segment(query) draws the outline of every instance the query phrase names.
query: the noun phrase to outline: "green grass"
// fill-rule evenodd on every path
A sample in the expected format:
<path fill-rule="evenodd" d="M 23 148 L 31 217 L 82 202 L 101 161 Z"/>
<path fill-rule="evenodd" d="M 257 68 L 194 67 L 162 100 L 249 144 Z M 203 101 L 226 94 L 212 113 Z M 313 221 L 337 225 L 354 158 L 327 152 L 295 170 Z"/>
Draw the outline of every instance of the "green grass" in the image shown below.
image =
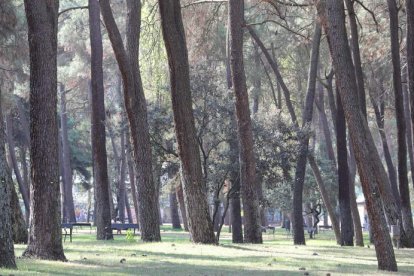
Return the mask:
<path fill-rule="evenodd" d="M 75 231 L 73 238 L 73 243 L 64 243 L 65 252 L 68 262 L 58 262 L 24 259 L 18 258 L 17 263 L 19 270 L 13 271 L 0 269 L 0 275 L 130 275 L 303 275 L 307 272 L 311 275 L 350 275 L 354 274 L 367 275 L 396 275 L 391 273 L 378 272 L 374 248 L 348 248 L 336 246 L 332 231 L 326 231 L 319 234 L 315 240 L 307 240 L 307 246 L 294 246 L 290 237 L 285 234 L 284 230 L 278 228 L 276 235 L 264 234 L 264 241 L 263 245 L 241 244 L 232 244 L 230 235 L 225 229 L 219 246 L 193 244 L 188 241 L 188 233 L 173 231 L 168 227 L 162 227 L 162 233 L 163 243 L 142 243 L 137 236 L 135 241 L 127 241 L 125 235 L 116 235 L 114 241 L 95 241 L 94 233 L 90 234 L 88 230 Z M 396 251 L 399 270 L 398 275 L 414 275 L 413 249 L 401 249 Z M 25 245 L 16 245 L 16 255 L 20 257 Z M 306 271 L 298 270 L 305 267 Z M 124 264 L 119 261 L 125 259 Z"/>

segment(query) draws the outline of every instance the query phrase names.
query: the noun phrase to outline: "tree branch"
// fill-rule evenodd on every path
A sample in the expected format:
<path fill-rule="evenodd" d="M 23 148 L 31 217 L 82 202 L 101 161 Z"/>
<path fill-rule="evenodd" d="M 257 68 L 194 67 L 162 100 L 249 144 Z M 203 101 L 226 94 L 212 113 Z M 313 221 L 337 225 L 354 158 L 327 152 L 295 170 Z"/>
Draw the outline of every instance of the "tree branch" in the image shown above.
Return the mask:
<path fill-rule="evenodd" d="M 78 6 L 69 8 L 63 10 L 58 13 L 58 16 L 63 15 L 61 14 L 74 10 L 83 9 L 87 9 L 90 7 L 88 6 Z"/>

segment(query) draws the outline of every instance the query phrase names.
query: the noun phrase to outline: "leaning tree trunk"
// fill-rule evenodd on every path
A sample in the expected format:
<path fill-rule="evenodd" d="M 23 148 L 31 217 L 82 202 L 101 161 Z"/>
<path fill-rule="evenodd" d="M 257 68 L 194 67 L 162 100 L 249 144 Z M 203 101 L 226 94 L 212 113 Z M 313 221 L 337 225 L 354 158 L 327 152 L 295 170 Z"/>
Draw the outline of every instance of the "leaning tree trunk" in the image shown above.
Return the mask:
<path fill-rule="evenodd" d="M 161 17 L 161 25 L 169 63 L 172 100 L 172 106 L 174 115 L 175 129 L 181 163 L 182 173 L 182 178 L 188 223 L 192 241 L 202 243 L 215 243 L 215 237 L 212 222 L 210 217 L 206 195 L 206 183 L 203 182 L 201 164 L 193 114 L 189 72 L 188 55 L 184 30 L 181 13 L 180 0 L 158 0 Z"/>
<path fill-rule="evenodd" d="M 414 228 L 411 208 L 410 193 L 408 181 L 407 160 L 406 126 L 405 121 L 406 120 L 404 110 L 402 85 L 401 68 L 400 56 L 398 7 L 395 0 L 387 0 L 389 12 L 390 22 L 391 46 L 391 52 L 393 68 L 393 83 L 395 103 L 395 111 L 397 127 L 398 155 L 398 169 L 399 189 L 401 200 L 401 214 L 402 224 L 404 229 L 401 233 L 401 242 L 404 247 L 414 247 Z"/>
<path fill-rule="evenodd" d="M 59 173 L 57 107 L 57 34 L 59 1 L 36 1 L 24 0 L 28 27 L 28 36 L 30 55 L 30 142 L 31 177 L 30 228 L 28 246 L 23 255 L 27 257 L 55 260 L 65 260 L 62 243 L 60 222 L 61 218 L 59 203 Z"/>
<path fill-rule="evenodd" d="M 23 214 L 20 207 L 19 200 L 17 193 L 14 187 L 14 185 L 12 185 L 12 199 L 11 203 L 12 211 L 12 221 L 13 235 L 13 239 L 14 243 L 19 244 L 27 244 L 28 240 L 28 236 L 27 225 L 25 222 Z"/>
<path fill-rule="evenodd" d="M 126 135 L 127 139 L 126 140 L 126 158 L 128 166 L 128 173 L 131 190 L 132 197 L 134 208 L 136 219 L 137 224 L 139 223 L 139 219 L 138 204 L 136 188 L 135 180 L 135 176 L 132 158 L 131 157 L 131 146 L 129 138 L 130 137 L 129 132 L 127 129 Z"/>
<path fill-rule="evenodd" d="M 377 151 L 367 123 L 359 106 L 357 87 L 351 54 L 346 33 L 344 5 L 342 1 L 332 0 L 322 0 L 318 10 L 320 18 L 323 23 L 331 45 L 330 48 L 339 89 L 340 94 L 346 117 L 360 177 L 365 197 L 370 221 L 373 228 L 374 239 L 378 262 L 378 269 L 384 270 L 397 271 L 397 265 L 391 241 L 382 207 L 395 213 L 396 207 L 392 199 L 385 198 L 385 191 L 389 192 L 389 185 L 386 173 Z M 385 200 L 383 206 L 381 200 L 381 195 Z"/>
<path fill-rule="evenodd" d="M 74 205 L 73 194 L 72 187 L 73 189 L 72 174 L 71 161 L 69 140 L 68 133 L 68 122 L 66 106 L 66 92 L 63 84 L 60 84 L 60 116 L 61 130 L 62 152 L 62 159 L 64 191 L 65 204 L 64 208 L 67 218 L 69 222 L 76 222 L 76 218 Z"/>
<path fill-rule="evenodd" d="M 339 190 L 338 194 L 340 211 L 341 227 L 341 245 L 346 246 L 353 246 L 353 227 L 350 202 L 350 192 L 349 171 L 347 157 L 347 144 L 346 125 L 344 112 L 341 100 L 338 89 L 337 89 L 336 93 L 337 97 L 337 113 L 336 124 L 337 128 L 336 131 L 338 166 L 338 182 Z"/>
<path fill-rule="evenodd" d="M 15 173 L 16 178 L 19 188 L 20 193 L 21 193 L 25 208 L 26 214 L 27 215 L 31 214 L 30 213 L 30 197 L 28 188 L 27 184 L 24 180 L 19 169 L 15 152 L 15 147 L 13 133 L 13 127 L 11 114 L 10 114 L 6 116 L 6 138 L 8 146 L 9 154 L 10 158 L 12 162 L 12 166 Z M 26 161 L 22 160 L 22 163 Z"/>
<path fill-rule="evenodd" d="M 188 224 L 187 216 L 185 207 L 185 203 L 184 198 L 182 185 L 181 178 L 178 181 L 177 185 L 176 183 L 176 190 L 177 198 L 179 203 L 179 207 L 183 223 L 184 229 L 185 231 L 189 231 Z"/>
<path fill-rule="evenodd" d="M 1 109 L 1 96 L 0 99 L 0 211 L 0 268 L 16 268 L 13 239 L 12 222 L 12 187 L 13 183 L 6 159 L 5 142 L 3 117 Z"/>
<path fill-rule="evenodd" d="M 107 160 L 105 126 L 105 111 L 104 96 L 103 73 L 102 61 L 103 57 L 102 36 L 100 26 L 100 10 L 98 0 L 89 0 L 89 19 L 90 31 L 91 53 L 91 106 L 92 104 L 91 121 L 92 126 L 91 129 L 92 144 L 93 164 L 93 170 L 95 186 L 95 221 L 97 228 L 97 240 L 113 239 L 111 227 L 111 216 L 110 199 Z"/>
<path fill-rule="evenodd" d="M 243 35 L 244 15 L 244 0 L 229 0 L 230 46 L 230 62 L 235 99 L 236 113 L 238 130 L 239 144 L 240 174 L 241 189 L 243 201 L 244 223 L 244 241 L 250 243 L 262 243 L 262 239 L 261 224 L 259 210 L 259 201 L 257 191 L 256 164 L 254 154 L 254 147 L 252 130 L 246 81 L 243 58 Z"/>
<path fill-rule="evenodd" d="M 302 207 L 303 199 L 302 200 L 303 193 L 303 189 L 308 153 L 308 148 L 310 135 L 307 133 L 312 121 L 313 107 L 315 96 L 317 71 L 319 55 L 319 50 L 321 34 L 321 28 L 318 22 L 316 24 L 312 44 L 311 59 L 308 78 L 308 85 L 303 115 L 302 130 L 306 133 L 302 133 L 300 138 L 299 151 L 297 162 L 293 195 L 293 218 L 294 244 L 305 244 L 305 241 L 303 225 L 303 211 Z"/>
<path fill-rule="evenodd" d="M 100 3 L 103 17 L 117 62 L 123 79 L 124 101 L 128 119 L 132 145 L 137 187 L 137 194 L 141 235 L 143 241 L 161 241 L 159 222 L 159 211 L 157 202 L 156 187 L 152 173 L 152 157 L 147 116 L 147 110 L 146 101 L 141 80 L 139 62 L 139 47 L 141 16 L 141 1 L 131 0 L 127 0 L 126 45 L 126 49 L 122 41 L 122 38 L 114 18 L 109 1 L 110 0 L 101 0 Z"/>
<path fill-rule="evenodd" d="M 414 0 L 406 0 L 406 5 L 407 29 L 406 33 L 407 53 L 407 76 L 409 93 L 411 110 L 411 122 L 412 122 L 411 126 L 414 134 Z M 413 188 L 414 186 L 414 180 L 413 182 Z"/>

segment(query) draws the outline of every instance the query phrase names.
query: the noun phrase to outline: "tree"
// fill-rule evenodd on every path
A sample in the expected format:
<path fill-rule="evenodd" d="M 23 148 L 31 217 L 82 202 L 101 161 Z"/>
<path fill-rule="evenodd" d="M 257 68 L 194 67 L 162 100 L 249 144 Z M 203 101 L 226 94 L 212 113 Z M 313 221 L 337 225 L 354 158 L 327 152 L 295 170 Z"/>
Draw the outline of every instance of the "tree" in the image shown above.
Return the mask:
<path fill-rule="evenodd" d="M 309 135 L 307 132 L 312 120 L 316 86 L 316 80 L 319 57 L 319 52 L 321 32 L 321 27 L 317 21 L 316 23 L 312 43 L 311 60 L 308 77 L 308 84 L 302 121 L 302 128 L 303 132 L 300 141 L 299 150 L 299 154 L 296 167 L 293 200 L 293 216 L 294 244 L 305 244 L 305 241 L 303 227 L 303 211 L 302 207 L 303 201 L 302 197 L 303 195 L 303 188 L 308 154 L 309 139 Z"/>
<path fill-rule="evenodd" d="M 137 181 L 136 180 L 137 189 L 141 235 L 143 241 L 161 241 L 159 222 L 159 210 L 157 200 L 157 191 L 152 172 L 152 157 L 147 116 L 147 110 L 146 101 L 142 85 L 139 61 L 139 47 L 141 16 L 141 1 L 127 0 L 127 10 L 126 35 L 127 39 L 125 48 L 118 28 L 112 13 L 109 0 L 104 0 L 100 2 L 102 14 L 123 81 L 124 101 L 128 119 L 133 151 L 133 156 Z"/>
<path fill-rule="evenodd" d="M 104 95 L 102 57 L 102 38 L 100 26 L 100 10 L 98 0 L 89 0 L 89 22 L 91 50 L 91 102 L 92 106 L 91 119 L 92 128 L 91 128 L 93 164 L 93 168 L 95 187 L 95 221 L 97 228 L 97 240 L 113 239 L 111 226 L 111 222 L 109 185 L 107 163 L 106 141 L 105 128 L 105 114 Z"/>
<path fill-rule="evenodd" d="M 215 243 L 215 237 L 212 223 L 208 209 L 208 205 L 206 195 L 206 183 L 203 182 L 201 163 L 196 134 L 192 104 L 189 73 L 188 54 L 181 12 L 180 0 L 158 0 L 161 18 L 161 26 L 169 63 L 171 95 L 176 137 L 178 145 L 179 155 L 181 161 L 182 179 L 189 231 L 193 242 L 202 243 Z"/>
<path fill-rule="evenodd" d="M 411 111 L 411 116 L 412 128 L 414 128 L 414 0 L 406 0 L 406 6 L 407 28 L 406 32 L 407 46 L 407 76 L 410 101 Z M 414 188 L 414 181 L 413 186 Z M 410 131 L 412 130 L 407 130 Z"/>
<path fill-rule="evenodd" d="M 243 202 L 244 222 L 244 241 L 250 243 L 262 243 L 261 225 L 259 209 L 259 201 L 257 193 L 257 187 L 259 184 L 256 178 L 256 165 L 253 148 L 253 138 L 248 96 L 247 89 L 243 58 L 243 36 L 244 14 L 244 0 L 229 0 L 229 7 L 230 41 L 230 64 L 232 76 L 233 88 L 235 95 L 236 114 L 238 131 L 239 147 L 240 173 L 240 182 Z"/>
<path fill-rule="evenodd" d="M 342 1 L 330 0 L 322 1 L 321 0 L 319 5 L 318 12 L 320 19 L 323 24 L 331 44 L 330 48 L 335 72 L 341 99 L 343 104 L 345 115 L 349 130 L 359 173 L 364 193 L 370 221 L 373 229 L 375 248 L 377 256 L 379 269 L 384 270 L 397 271 L 397 265 L 392 245 L 383 211 L 383 207 L 387 209 L 394 208 L 395 206 L 387 206 L 388 202 L 384 201 L 384 206 L 381 201 L 385 187 L 389 185 L 386 173 L 380 159 L 366 121 L 362 112 L 359 106 L 357 87 L 351 54 L 346 33 L 344 5 Z"/>
<path fill-rule="evenodd" d="M 16 268 L 14 249 L 13 241 L 12 220 L 12 187 L 13 183 L 6 159 L 5 142 L 5 138 L 4 131 L 5 131 L 1 106 L 1 99 L 0 101 L 0 210 L 2 210 L 0 213 L 0 268 Z"/>
<path fill-rule="evenodd" d="M 407 144 L 406 127 L 404 107 L 404 100 L 402 88 L 401 70 L 400 53 L 398 17 L 398 8 L 395 0 L 387 0 L 390 20 L 390 25 L 391 53 L 393 69 L 393 83 L 395 103 L 395 112 L 397 125 L 398 157 L 398 171 L 399 189 L 401 201 L 401 216 L 403 229 L 401 239 L 403 245 L 409 247 L 414 247 L 414 231 L 411 207 L 410 194 L 408 182 L 407 157 Z"/>
<path fill-rule="evenodd" d="M 61 219 L 59 204 L 59 169 L 58 146 L 57 103 L 57 24 L 59 1 L 34 1 L 24 0 L 28 27 L 28 36 L 30 55 L 30 149 L 31 171 L 31 182 L 30 191 L 31 195 L 30 216 L 30 229 L 28 246 L 23 255 L 27 257 L 55 260 L 65 260 L 62 243 L 60 223 Z"/>

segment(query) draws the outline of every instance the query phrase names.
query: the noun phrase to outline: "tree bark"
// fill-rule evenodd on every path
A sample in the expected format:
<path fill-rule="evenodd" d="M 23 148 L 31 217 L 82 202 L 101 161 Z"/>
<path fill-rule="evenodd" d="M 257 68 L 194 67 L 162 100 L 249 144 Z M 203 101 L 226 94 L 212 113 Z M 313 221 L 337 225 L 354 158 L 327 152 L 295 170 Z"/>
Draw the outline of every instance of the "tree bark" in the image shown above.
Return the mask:
<path fill-rule="evenodd" d="M 120 148 L 121 150 L 119 158 L 120 158 L 119 186 L 118 201 L 118 206 L 119 220 L 123 223 L 125 222 L 126 196 L 127 195 L 126 190 L 125 178 L 126 170 L 126 166 L 125 145 L 125 130 L 121 129 L 120 137 L 121 143 Z M 120 127 L 123 128 L 123 125 Z"/>
<path fill-rule="evenodd" d="M 89 21 L 90 31 L 91 53 L 91 103 L 92 107 L 91 118 L 91 128 L 93 163 L 93 170 L 95 186 L 95 223 L 97 227 L 97 239 L 102 240 L 113 239 L 111 224 L 111 218 L 110 197 L 107 161 L 105 125 L 105 110 L 104 95 L 103 72 L 102 62 L 103 56 L 102 36 L 100 26 L 100 10 L 98 0 L 89 0 Z"/>
<path fill-rule="evenodd" d="M 239 142 L 240 178 L 243 202 L 244 224 L 244 241 L 248 243 L 262 243 L 262 237 L 259 204 L 259 199 L 257 193 L 258 185 L 256 175 L 256 165 L 253 148 L 254 147 L 247 89 L 243 57 L 243 35 L 244 15 L 244 0 L 229 0 L 229 7 L 230 41 L 231 68 L 234 91 Z"/>
<path fill-rule="evenodd" d="M 31 182 L 30 229 L 28 246 L 23 255 L 27 257 L 54 260 L 66 260 L 63 250 L 60 225 L 61 219 L 59 204 L 59 184 L 58 132 L 57 117 L 57 33 L 59 1 L 34 1 L 24 0 L 28 29 L 28 36 L 30 55 L 30 136 Z"/>
<path fill-rule="evenodd" d="M 407 75 L 409 95 L 410 100 L 411 112 L 411 127 L 414 134 L 414 0 L 406 0 L 406 18 L 407 24 L 406 22 L 407 28 L 406 32 L 407 54 Z M 414 186 L 414 180 L 413 182 L 413 188 Z M 408 120 L 408 116 L 406 119 Z"/>
<path fill-rule="evenodd" d="M 76 220 L 74 204 L 72 188 L 73 188 L 71 163 L 70 148 L 68 136 L 68 126 L 67 122 L 68 120 L 67 116 L 66 103 L 66 92 L 63 84 L 60 83 L 60 114 L 61 132 L 62 146 L 63 176 L 65 204 L 64 208 L 66 213 L 66 217 L 69 222 L 76 222 Z"/>
<path fill-rule="evenodd" d="M 169 195 L 170 207 L 171 216 L 172 224 L 172 228 L 175 229 L 181 229 L 181 227 L 178 210 L 178 206 L 177 197 L 175 191 L 175 189 L 172 189 Z"/>
<path fill-rule="evenodd" d="M 0 268 L 5 268 L 12 269 L 16 268 L 13 239 L 12 218 L 12 187 L 13 183 L 10 170 L 9 170 L 6 157 L 5 142 L 5 130 L 1 106 L 1 97 L 0 100 L 0 211 Z"/>
<path fill-rule="evenodd" d="M 395 0 L 387 0 L 390 20 L 391 50 L 393 69 L 393 83 L 395 103 L 395 111 L 397 126 L 398 158 L 398 169 L 399 189 L 401 200 L 401 217 L 404 231 L 402 231 L 401 242 L 403 246 L 412 248 L 414 245 L 414 231 L 411 207 L 410 194 L 408 181 L 407 160 L 407 155 L 406 128 L 403 98 L 401 72 L 400 52 L 398 8 Z"/>
<path fill-rule="evenodd" d="M 133 202 L 136 219 L 136 222 L 139 223 L 139 219 L 138 204 L 136 188 L 135 180 L 135 176 L 132 158 L 131 157 L 131 145 L 129 141 L 129 132 L 127 129 L 127 135 L 126 133 L 127 138 L 126 143 L 126 158 L 128 166 L 128 173 L 131 189 L 132 198 Z"/>
<path fill-rule="evenodd" d="M 358 94 L 361 110 L 365 117 L 367 117 L 366 102 L 366 97 L 364 85 L 364 76 L 363 72 L 359 46 L 359 38 L 358 31 L 356 14 L 354 8 L 354 0 L 345 0 L 346 7 L 348 12 L 350 29 L 351 31 L 351 47 L 356 79 L 357 85 Z"/>
<path fill-rule="evenodd" d="M 171 91 L 172 95 L 172 106 L 174 115 L 175 129 L 181 163 L 182 179 L 189 228 L 192 241 L 199 243 L 215 243 L 215 237 L 212 222 L 210 217 L 206 195 L 206 183 L 203 183 L 200 157 L 196 134 L 192 105 L 187 47 L 181 13 L 180 0 L 158 0 L 160 10 L 162 31 L 169 61 Z"/>
<path fill-rule="evenodd" d="M 386 193 L 389 193 L 389 185 L 386 172 L 382 164 L 377 151 L 366 120 L 360 108 L 357 91 L 357 87 L 351 54 L 348 42 L 345 25 L 345 15 L 343 2 L 334 0 L 322 0 L 318 9 L 321 22 L 324 24 L 325 30 L 328 35 L 332 57 L 340 94 L 344 109 L 346 118 L 357 163 L 359 173 L 365 197 L 370 220 L 373 231 L 379 269 L 384 270 L 397 271 L 397 265 L 391 241 L 382 208 L 387 209 L 395 213 L 396 207 L 395 203 L 390 198 L 386 198 Z M 384 205 L 382 205 L 381 196 L 383 197 Z M 325 2 L 326 4 L 326 17 L 325 14 Z"/>
<path fill-rule="evenodd" d="M 337 145 L 338 167 L 338 180 L 339 192 L 338 192 L 340 212 L 341 226 L 341 245 L 346 246 L 353 246 L 353 230 L 351 210 L 350 201 L 350 188 L 349 173 L 347 157 L 346 125 L 345 117 L 343 108 L 341 100 L 338 89 L 337 89 L 336 93 L 337 97 L 337 119 L 336 117 L 337 124 L 336 135 Z"/>
<path fill-rule="evenodd" d="M 179 204 L 180 211 L 185 231 L 189 231 L 188 224 L 187 216 L 185 207 L 185 203 L 184 198 L 182 185 L 181 178 L 180 179 L 177 185 L 176 186 L 176 191 L 177 197 Z"/>
<path fill-rule="evenodd" d="M 24 181 L 18 166 L 17 160 L 15 152 L 15 147 L 13 133 L 13 129 L 12 118 L 10 114 L 6 116 L 6 139 L 7 141 L 10 158 L 12 162 L 13 170 L 15 173 L 16 178 L 19 188 L 20 193 L 21 193 L 25 208 L 26 214 L 29 215 L 30 213 L 30 203 L 29 192 L 28 187 Z"/>
<path fill-rule="evenodd" d="M 139 47 L 141 16 L 141 1 L 131 0 L 127 0 L 127 17 L 126 30 L 127 41 L 125 50 L 121 35 L 114 19 L 109 0 L 101 0 L 100 3 L 103 17 L 117 62 L 122 76 L 123 81 L 124 101 L 129 123 L 135 169 L 136 175 L 138 204 L 141 233 L 141 239 L 144 241 L 161 241 L 159 222 L 159 211 L 157 202 L 156 189 L 152 173 L 152 157 L 147 116 L 146 100 L 142 86 L 139 63 Z"/>
<path fill-rule="evenodd" d="M 305 241 L 303 225 L 303 211 L 302 207 L 303 199 L 302 200 L 303 192 L 303 188 L 306 169 L 306 163 L 308 155 L 309 135 L 308 133 L 302 133 L 299 142 L 299 152 L 297 162 L 293 195 L 293 220 L 292 220 L 294 232 L 294 244 L 305 244 Z M 303 115 L 302 129 L 304 132 L 308 132 L 312 121 L 313 107 L 315 96 L 317 71 L 318 65 L 320 40 L 321 36 L 321 28 L 318 22 L 316 23 L 312 45 L 311 58 L 309 70 L 307 91 Z"/>

